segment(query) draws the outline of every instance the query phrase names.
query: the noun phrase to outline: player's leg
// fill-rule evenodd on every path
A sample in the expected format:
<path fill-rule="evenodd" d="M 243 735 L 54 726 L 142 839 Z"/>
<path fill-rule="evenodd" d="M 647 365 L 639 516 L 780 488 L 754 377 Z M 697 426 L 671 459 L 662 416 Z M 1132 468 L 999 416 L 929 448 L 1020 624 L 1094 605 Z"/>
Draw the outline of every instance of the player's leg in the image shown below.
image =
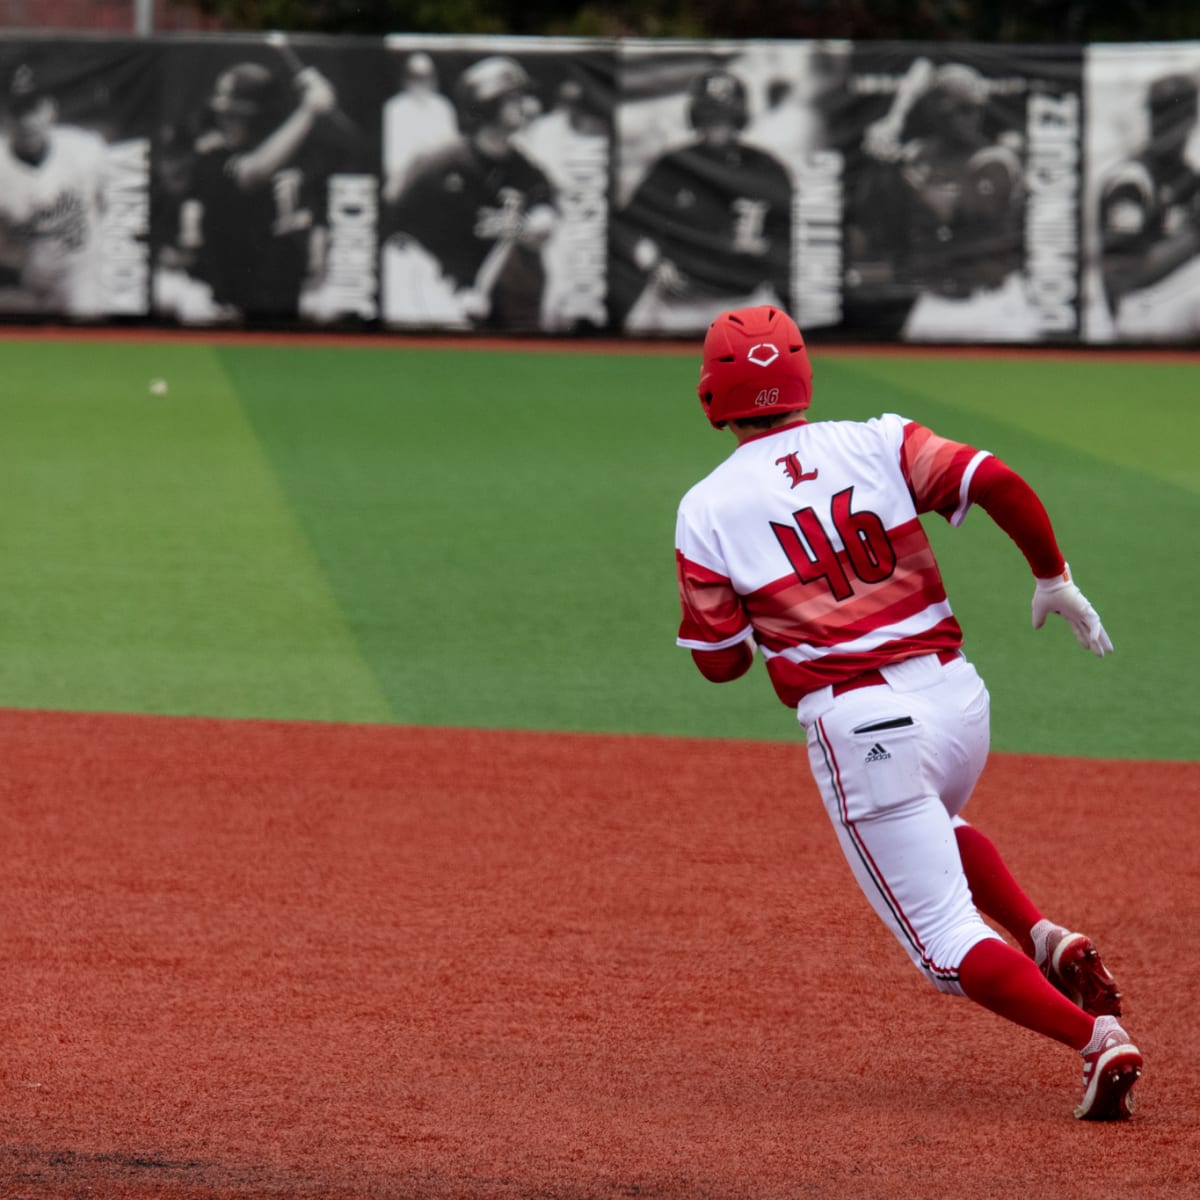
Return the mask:
<path fill-rule="evenodd" d="M 1143 1071 L 1143 1057 L 1114 1016 L 1091 1016 L 1051 987 L 1033 961 L 1005 943 L 991 940 L 980 942 L 967 953 L 958 971 L 964 994 L 988 1009 L 1031 1030 L 1053 1038 L 1078 1051 L 1084 1061 L 1084 1094 L 1073 1115 L 1080 1119 L 1109 1121 L 1128 1117 L 1134 1108 L 1132 1089 Z"/>
<path fill-rule="evenodd" d="M 885 685 L 802 702 L 797 715 L 807 730 L 810 765 L 844 854 L 865 896 L 914 961 L 939 990 L 962 995 L 958 966 L 980 940 L 1000 940 L 973 905 L 943 792 L 953 792 L 964 803 L 987 758 L 988 694 L 971 668 L 950 684 L 952 695 L 944 692 L 952 675 L 931 659 L 933 666 L 913 664 Z"/>
<path fill-rule="evenodd" d="M 959 978 L 964 994 L 977 1003 L 998 1015 L 1080 1051 L 1091 1038 L 1095 1020 L 1051 986 L 1031 959 L 999 939 L 975 944 L 967 953 L 959 967 Z"/>
<path fill-rule="evenodd" d="M 810 761 L 848 864 L 875 911 L 907 951 L 913 962 L 939 991 L 966 996 L 999 1015 L 1078 1050 L 1090 1040 L 1094 1020 L 1050 986 L 1035 964 L 986 925 L 974 905 L 958 854 L 952 821 L 940 798 L 930 765 L 946 759 L 921 743 L 938 737 L 938 728 L 920 719 L 922 703 L 911 696 L 892 696 L 889 701 L 918 714 L 902 739 L 876 727 L 901 720 L 904 716 L 860 720 L 873 701 L 855 701 L 817 721 L 810 734 Z M 886 754 L 894 767 L 891 797 L 878 796 L 853 731 L 856 725 L 874 728 L 871 754 Z"/>
<path fill-rule="evenodd" d="M 1085 1057 L 1085 1095 L 1076 1115 L 1092 1119 L 1111 1119 L 1129 1113 L 1129 1092 L 1141 1071 L 1141 1057 L 1115 1021 L 1106 1028 L 1051 986 L 1033 961 L 1003 941 L 984 923 L 971 899 L 952 821 L 981 771 L 987 752 L 987 698 L 968 663 L 937 684 L 905 692 L 894 687 L 865 689 L 828 702 L 820 713 L 802 705 L 798 714 L 808 733 L 810 763 L 847 861 L 875 910 L 938 990 L 965 995 L 997 1014 L 1078 1050 Z"/>
<path fill-rule="evenodd" d="M 955 834 L 964 871 L 975 903 L 979 910 L 1011 934 L 1054 987 L 1091 1015 L 1121 1015 L 1120 991 L 1090 938 L 1083 934 L 1071 931 L 1043 917 L 1040 911 L 1016 881 L 993 842 L 976 828 L 955 817 Z"/>
<path fill-rule="evenodd" d="M 1141 1073 L 1143 1059 L 1115 1018 L 1120 1014 L 1119 993 L 1089 939 L 1045 920 L 1014 878 L 992 841 L 962 821 L 961 812 L 974 788 L 981 767 L 976 722 L 981 683 L 969 662 L 948 665 L 942 691 L 956 692 L 965 712 L 961 722 L 951 722 L 950 751 L 940 745 L 938 760 L 946 768 L 937 783 L 952 819 L 960 857 L 976 906 L 1011 931 L 1030 957 L 999 941 L 979 942 L 965 957 L 959 968 L 959 981 L 966 996 L 999 1015 L 1078 1050 L 1084 1059 L 1084 1096 L 1074 1113 L 1080 1119 L 1111 1120 L 1129 1116 L 1133 1105 L 1131 1090 Z"/>
<path fill-rule="evenodd" d="M 1032 960 L 979 925 L 972 929 L 968 917 L 951 917 L 954 908 L 974 910 L 960 870 L 961 888 L 951 882 L 940 902 L 928 897 L 919 900 L 902 865 L 921 852 L 931 880 L 952 881 L 955 873 L 954 856 L 946 852 L 953 843 L 944 809 L 937 803 L 892 814 L 891 820 L 836 824 L 851 868 L 883 921 L 894 931 L 915 962 L 941 991 L 957 991 L 999 1016 L 1070 1047 L 1083 1057 L 1083 1095 L 1073 1114 L 1079 1119 L 1111 1121 L 1130 1116 L 1133 1108 L 1132 1090 L 1144 1068 L 1141 1054 L 1114 1016 L 1091 1016 L 1053 987 Z M 976 937 L 953 971 L 956 946 Z M 930 838 L 940 819 L 947 831 L 943 839 Z M 900 826 L 907 827 L 907 836 L 898 834 Z"/>
<path fill-rule="evenodd" d="M 938 700 L 938 692 L 929 693 L 935 719 L 939 708 L 948 728 L 938 749 L 938 789 L 952 819 L 960 859 L 976 908 L 1010 933 L 1055 988 L 1091 1015 L 1121 1015 L 1120 992 L 1090 938 L 1047 920 L 1018 883 L 991 839 L 963 820 L 961 813 L 971 795 L 987 754 L 988 695 L 972 664 L 962 659 L 946 666 L 938 686 L 946 698 Z M 906 664 L 901 664 L 894 681 L 903 687 Z M 961 714 L 952 707 L 955 703 L 962 705 Z M 925 690 L 915 694 L 925 700 Z"/>
<path fill-rule="evenodd" d="M 975 903 L 979 910 L 1012 935 L 1027 955 L 1034 956 L 1033 927 L 1043 920 L 1043 915 L 1013 877 L 993 842 L 973 826 L 956 816 L 954 828 L 961 861 Z"/>

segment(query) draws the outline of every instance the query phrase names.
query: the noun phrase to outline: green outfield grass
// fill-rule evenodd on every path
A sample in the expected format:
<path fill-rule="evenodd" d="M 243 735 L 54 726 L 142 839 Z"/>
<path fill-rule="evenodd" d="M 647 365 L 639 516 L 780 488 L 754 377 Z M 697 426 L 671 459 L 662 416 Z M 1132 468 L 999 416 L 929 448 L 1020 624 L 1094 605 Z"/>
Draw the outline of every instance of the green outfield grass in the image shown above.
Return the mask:
<path fill-rule="evenodd" d="M 0 603 L 0 702 L 3 706 L 781 739 L 797 735 L 761 671 L 720 689 L 704 682 L 674 643 L 673 523 L 678 496 L 733 447 L 704 423 L 694 393 L 696 356 L 549 352 L 495 353 L 466 348 L 204 346 L 199 344 L 42 343 L 0 342 L 4 447 L 0 487 L 5 585 Z M 895 411 L 995 452 L 1028 477 L 1046 500 L 1078 579 L 1105 619 L 1117 653 L 1102 662 L 1079 650 L 1064 623 L 1036 634 L 1029 629 L 1030 578 L 1018 550 L 977 511 L 958 532 L 927 518 L 970 652 L 992 688 L 997 749 L 1132 758 L 1196 759 L 1195 532 L 1200 516 L 1200 367 L 1112 361 L 996 360 L 823 356 L 817 349 L 815 418 Z M 165 397 L 148 391 L 157 376 L 170 383 Z"/>

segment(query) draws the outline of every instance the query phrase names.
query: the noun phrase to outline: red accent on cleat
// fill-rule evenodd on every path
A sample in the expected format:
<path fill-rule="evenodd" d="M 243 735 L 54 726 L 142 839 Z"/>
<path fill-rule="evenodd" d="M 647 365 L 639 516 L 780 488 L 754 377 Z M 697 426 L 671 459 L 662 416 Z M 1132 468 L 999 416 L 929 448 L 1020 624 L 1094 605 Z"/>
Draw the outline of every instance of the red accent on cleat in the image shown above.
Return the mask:
<path fill-rule="evenodd" d="M 1121 1016 L 1121 994 L 1112 975 L 1105 966 L 1094 944 L 1085 934 L 1064 931 L 1060 934 L 1053 932 L 1048 935 L 1046 959 L 1041 968 L 1047 979 L 1070 1000 L 1092 1016 Z"/>

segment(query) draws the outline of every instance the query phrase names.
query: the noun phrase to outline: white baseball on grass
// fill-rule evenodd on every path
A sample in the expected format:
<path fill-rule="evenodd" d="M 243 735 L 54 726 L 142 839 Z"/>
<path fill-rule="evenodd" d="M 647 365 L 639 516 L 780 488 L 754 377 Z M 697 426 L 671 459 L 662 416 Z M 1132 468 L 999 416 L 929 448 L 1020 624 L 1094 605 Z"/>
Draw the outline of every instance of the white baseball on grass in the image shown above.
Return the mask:
<path fill-rule="evenodd" d="M 167 395 L 168 389 L 168 385 L 165 379 L 157 378 L 150 381 L 149 389 L 151 394 L 157 396 Z"/>

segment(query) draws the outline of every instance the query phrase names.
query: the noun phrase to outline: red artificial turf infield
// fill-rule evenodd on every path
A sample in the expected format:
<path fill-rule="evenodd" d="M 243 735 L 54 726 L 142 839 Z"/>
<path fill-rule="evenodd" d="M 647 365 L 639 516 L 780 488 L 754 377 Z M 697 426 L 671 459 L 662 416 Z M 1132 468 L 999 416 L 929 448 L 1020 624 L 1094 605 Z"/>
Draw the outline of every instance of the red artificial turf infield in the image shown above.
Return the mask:
<path fill-rule="evenodd" d="M 793 744 L 0 711 L 4 987 L 0 1197 L 429 1199 L 903 1197 L 1181 1197 L 1191 1192 L 1200 1141 L 1194 1059 L 1197 764 L 995 757 L 970 808 L 1050 913 L 1093 934 L 1125 988 L 1127 1023 L 1148 1058 L 1135 1120 L 1107 1127 L 1074 1122 L 1080 1067 L 1073 1053 L 928 987 L 875 921 L 838 856 L 797 741 Z"/>

